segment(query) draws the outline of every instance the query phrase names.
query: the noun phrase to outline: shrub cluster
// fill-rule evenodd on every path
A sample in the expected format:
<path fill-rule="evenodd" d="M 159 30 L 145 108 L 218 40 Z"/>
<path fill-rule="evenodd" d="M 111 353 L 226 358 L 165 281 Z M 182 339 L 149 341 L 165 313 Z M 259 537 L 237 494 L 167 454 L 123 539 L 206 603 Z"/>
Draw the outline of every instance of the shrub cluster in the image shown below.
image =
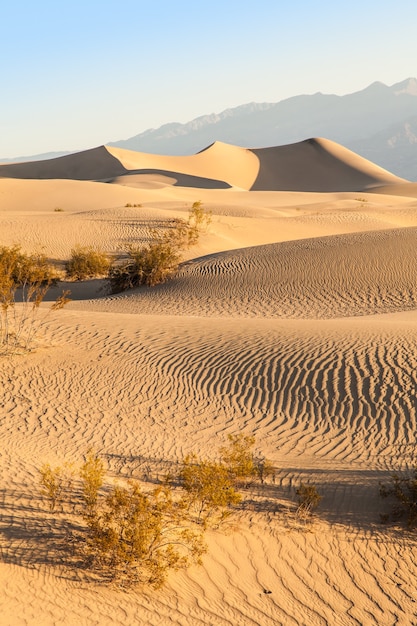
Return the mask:
<path fill-rule="evenodd" d="M 220 523 L 242 499 L 236 488 L 236 477 L 255 476 L 256 472 L 252 468 L 243 470 L 232 449 L 238 447 L 250 456 L 254 440 L 240 435 L 229 439 L 229 446 L 222 448 L 223 461 L 217 463 L 198 459 L 194 454 L 183 460 L 178 476 L 151 489 L 146 489 L 137 480 L 128 480 L 112 486 L 105 484 L 105 473 L 103 461 L 93 452 L 89 451 L 76 477 L 71 467 L 67 465 L 54 468 L 47 464 L 40 468 L 40 481 L 43 494 L 48 498 L 51 512 L 59 502 L 64 509 L 67 502 L 74 509 L 74 502 L 80 501 L 79 513 L 84 523 L 83 529 L 75 542 L 76 547 L 85 564 L 99 572 L 105 580 L 117 580 L 119 584 L 131 584 L 142 583 L 157 587 L 163 584 L 169 571 L 184 567 L 193 562 L 199 563 L 206 549 L 202 534 L 210 522 Z M 74 486 L 78 480 L 78 491 Z"/>
<path fill-rule="evenodd" d="M 72 249 L 70 259 L 65 263 L 66 277 L 76 280 L 81 280 L 97 277 L 105 277 L 109 280 L 111 293 L 115 293 L 141 285 L 153 286 L 166 280 L 176 271 L 186 248 L 197 243 L 200 233 L 211 222 L 211 215 L 207 213 L 200 202 L 195 202 L 190 210 L 188 220 L 174 219 L 168 228 L 161 230 L 152 229 L 150 241 L 142 246 L 132 246 L 127 249 L 127 258 L 120 263 L 112 264 L 107 254 L 91 246 L 77 246 Z M 17 244 L 11 247 L 0 246 L 0 355 L 10 354 L 19 351 L 27 351 L 32 343 L 37 329 L 41 325 L 36 318 L 36 314 L 50 287 L 59 281 L 59 273 L 48 261 L 44 254 L 25 254 Z M 61 308 L 68 302 L 69 291 L 65 291 L 51 306 L 52 311 Z M 17 302 L 22 306 L 16 307 Z"/>

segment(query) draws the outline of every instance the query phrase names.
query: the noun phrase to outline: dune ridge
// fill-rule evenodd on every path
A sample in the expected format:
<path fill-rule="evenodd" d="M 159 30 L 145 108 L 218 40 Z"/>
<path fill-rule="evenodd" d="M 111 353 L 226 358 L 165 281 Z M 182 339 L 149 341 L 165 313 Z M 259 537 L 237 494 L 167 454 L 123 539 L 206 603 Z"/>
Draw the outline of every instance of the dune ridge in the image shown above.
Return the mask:
<path fill-rule="evenodd" d="M 0 493 L 0 622 L 6 626 L 153 625 L 331 626 L 407 626 L 417 622 L 415 536 L 403 528 L 381 525 L 379 515 L 389 513 L 391 505 L 378 497 L 379 483 L 389 480 L 391 471 L 415 466 L 417 397 L 417 195 L 414 187 L 332 143 L 322 139 L 258 151 L 217 144 L 191 157 L 153 156 L 102 147 L 63 161 L 0 167 L 0 246 L 18 244 L 27 252 L 43 250 L 53 259 L 64 262 L 74 244 L 94 245 L 112 254 L 145 241 L 151 228 L 185 216 L 195 200 L 212 212 L 212 223 L 195 248 L 190 248 L 174 280 L 159 287 L 109 295 L 98 280 L 69 284 L 74 298 L 64 310 L 46 317 L 32 353 L 0 361 L 0 464 L 3 481 Z M 91 446 L 105 459 L 112 481 L 119 475 L 160 479 L 191 451 L 214 460 L 229 434 L 255 434 L 257 452 L 271 459 L 276 471 L 263 490 L 251 484 L 245 492 L 246 506 L 219 532 L 210 531 L 203 566 L 171 574 L 164 589 L 127 591 L 101 584 L 75 562 L 68 549 L 67 527 L 59 511 L 51 513 L 38 488 L 40 464 L 76 463 Z M 317 516 L 306 522 L 294 516 L 297 486 L 302 482 L 315 484 L 323 497 Z M 47 315 L 49 303 L 44 302 L 38 313 Z"/>
<path fill-rule="evenodd" d="M 103 146 L 89 150 L 48 160 L 14 164 L 0 165 L 0 177 L 9 178 L 45 179 L 62 178 L 66 179 L 114 181 L 118 183 L 140 185 L 139 175 L 145 177 L 144 184 L 148 182 L 149 177 L 175 177 L 175 173 L 183 175 L 191 178 L 187 186 L 212 188 L 217 183 L 254 191 L 289 191 L 293 190 L 314 192 L 349 191 L 360 191 L 383 185 L 401 184 L 407 182 L 334 142 L 319 138 L 314 138 L 299 143 L 262 149 L 246 149 L 220 142 L 216 142 L 195 155 L 180 157 L 153 155 L 107 146 Z"/>

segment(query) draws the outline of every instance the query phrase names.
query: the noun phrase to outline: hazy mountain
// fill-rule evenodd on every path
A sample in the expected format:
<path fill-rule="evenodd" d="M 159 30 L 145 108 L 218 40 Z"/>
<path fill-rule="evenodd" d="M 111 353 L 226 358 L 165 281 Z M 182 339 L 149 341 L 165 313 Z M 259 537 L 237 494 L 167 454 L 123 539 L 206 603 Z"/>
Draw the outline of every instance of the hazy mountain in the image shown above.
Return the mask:
<path fill-rule="evenodd" d="M 185 124 L 175 123 L 166 124 L 157 129 L 150 129 L 131 138 L 109 144 L 118 147 L 152 153 L 172 155 L 192 154 L 201 150 L 214 141 L 221 141 L 252 148 L 282 145 L 300 141 L 310 137 L 324 137 L 342 144 L 402 177 L 417 180 L 417 144 L 414 139 L 416 132 L 417 100 L 417 79 L 411 78 L 391 86 L 376 82 L 361 91 L 342 96 L 321 94 L 296 96 L 276 103 L 250 103 L 215 114 L 201 116 Z"/>
<path fill-rule="evenodd" d="M 409 180 L 417 180 L 417 115 L 406 120 L 399 124 L 394 125 L 368 138 L 351 142 L 347 147 L 368 159 L 379 164 L 380 166 Z"/>
<path fill-rule="evenodd" d="M 341 96 L 318 93 L 311 95 L 300 95 L 274 103 L 250 103 L 226 110 L 218 114 L 204 115 L 184 124 L 170 123 L 155 129 L 150 129 L 128 139 L 109 143 L 114 146 L 155 154 L 176 155 L 195 154 L 216 141 L 220 141 L 250 148 L 259 148 L 291 144 L 312 137 L 323 137 L 341 144 L 399 176 L 412 180 L 417 180 L 417 79 L 411 78 L 391 86 L 376 82 L 361 91 Z M 45 159 L 67 154 L 63 152 L 11 159 L 0 159 L 2 163 Z"/>
<path fill-rule="evenodd" d="M 7 164 L 23 162 L 28 162 L 39 161 L 51 159 L 66 155 L 67 155 L 73 152 L 65 151 L 58 152 L 51 152 L 45 153 L 29 156 L 23 156 L 12 158 L 6 158 L 0 159 L 0 163 Z"/>

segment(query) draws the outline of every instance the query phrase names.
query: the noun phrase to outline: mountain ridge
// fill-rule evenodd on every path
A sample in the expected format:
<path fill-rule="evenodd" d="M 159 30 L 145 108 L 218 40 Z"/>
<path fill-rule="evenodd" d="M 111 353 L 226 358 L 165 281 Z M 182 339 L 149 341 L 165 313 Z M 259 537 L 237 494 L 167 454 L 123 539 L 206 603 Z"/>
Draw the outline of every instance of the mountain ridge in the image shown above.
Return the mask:
<path fill-rule="evenodd" d="M 215 113 L 204 114 L 185 123 L 169 122 L 157 128 L 150 128 L 129 138 L 105 143 L 105 145 L 153 154 L 182 156 L 196 154 L 212 143 L 219 141 L 246 148 L 257 149 L 300 142 L 309 137 L 325 137 L 348 148 L 400 177 L 417 181 L 417 144 L 414 139 L 417 133 L 417 78 L 408 78 L 389 86 L 377 80 L 361 90 L 343 95 L 317 93 L 296 95 L 278 102 L 250 102 Z M 50 153 L 12 159 L 2 159 L 3 164 L 42 160 L 74 153 L 70 152 Z"/>

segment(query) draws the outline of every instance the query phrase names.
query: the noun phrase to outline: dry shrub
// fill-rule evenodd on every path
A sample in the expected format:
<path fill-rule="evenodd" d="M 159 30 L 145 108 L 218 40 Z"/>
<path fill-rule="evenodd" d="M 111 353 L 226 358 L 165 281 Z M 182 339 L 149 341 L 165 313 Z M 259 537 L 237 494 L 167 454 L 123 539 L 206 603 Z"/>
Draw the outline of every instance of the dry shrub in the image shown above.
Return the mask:
<path fill-rule="evenodd" d="M 264 457 L 256 456 L 253 450 L 255 443 L 255 437 L 240 433 L 236 435 L 228 435 L 228 445 L 220 448 L 221 460 L 226 467 L 232 479 L 239 483 L 245 482 L 253 478 L 259 478 L 262 484 L 268 476 L 273 474 L 274 472 L 272 463 Z"/>
<path fill-rule="evenodd" d="M 107 254 L 91 246 L 81 247 L 83 246 L 76 246 L 71 251 L 71 256 L 69 260 L 66 264 L 66 273 L 69 278 L 77 280 L 82 280 L 96 277 L 107 276 L 110 268 L 111 263 Z"/>
<path fill-rule="evenodd" d="M 408 527 L 413 528 L 417 527 L 417 467 L 409 474 L 405 473 L 403 474 L 393 473 L 389 486 L 382 484 L 380 486 L 380 495 L 385 498 L 392 497 L 395 502 L 392 512 L 391 517 L 394 522 L 400 519 L 405 519 Z"/>
<path fill-rule="evenodd" d="M 166 484 L 146 493 L 137 481 L 129 480 L 122 485 L 104 486 L 105 473 L 104 462 L 90 449 L 78 473 L 78 486 L 72 484 L 72 492 L 66 480 L 65 466 L 53 468 L 46 463 L 40 470 L 40 480 L 42 492 L 49 500 L 51 512 L 55 509 L 56 503 L 60 501 L 78 505 L 79 514 L 84 521 L 84 527 L 77 526 L 79 530 L 71 543 L 85 564 L 107 581 L 117 581 L 119 585 L 146 584 L 156 587 L 162 586 L 170 570 L 185 567 L 192 562 L 199 562 L 205 550 L 201 528 L 197 527 L 188 513 L 181 497 L 174 498 L 173 489 Z"/>
<path fill-rule="evenodd" d="M 238 436 L 230 439 L 230 445 L 222 451 L 225 462 L 215 462 L 198 459 L 194 454 L 185 458 L 178 476 L 171 486 L 168 481 L 155 488 L 145 490 L 138 481 L 128 480 L 112 486 L 105 484 L 105 470 L 103 462 L 97 454 L 90 450 L 78 473 L 78 485 L 69 493 L 60 467 L 54 469 L 46 464 L 41 470 L 42 491 L 50 501 L 50 507 L 53 511 L 58 500 L 66 497 L 69 504 L 77 504 L 79 514 L 85 525 L 77 524 L 78 530 L 71 544 L 86 566 L 92 569 L 106 581 L 117 581 L 118 585 L 147 584 L 157 588 L 163 584 L 169 572 L 199 562 L 206 549 L 203 539 L 203 532 L 210 523 L 221 523 L 242 500 L 236 488 L 236 480 L 250 469 L 250 475 L 258 475 L 254 464 L 246 459 L 255 441 L 252 437 Z"/>
<path fill-rule="evenodd" d="M 154 286 L 165 281 L 174 274 L 178 267 L 181 257 L 180 253 L 176 245 L 168 240 L 163 241 L 154 241 L 145 246 L 136 247 L 132 246 L 127 251 L 128 259 L 119 265 L 115 265 L 110 269 L 109 276 L 111 292 L 116 293 L 139 286 Z"/>
<path fill-rule="evenodd" d="M 39 470 L 40 474 L 41 492 L 48 498 L 49 502 L 50 510 L 54 512 L 57 502 L 61 503 L 62 506 L 70 497 L 74 476 L 74 471 L 71 465 L 67 463 L 62 466 L 51 467 L 49 463 L 45 463 Z"/>
<path fill-rule="evenodd" d="M 51 286 L 57 283 L 59 276 L 56 270 L 48 261 L 44 254 L 35 254 L 29 255 L 22 252 L 19 245 L 9 247 L 0 247 L 0 354 L 11 354 L 15 352 L 28 350 L 40 325 L 36 317 L 39 307 Z M 51 306 L 49 310 L 56 310 L 62 308 L 68 301 L 68 292 L 63 292 Z"/>
<path fill-rule="evenodd" d="M 322 498 L 322 497 L 318 492 L 316 486 L 313 484 L 309 484 L 301 483 L 299 487 L 297 488 L 296 493 L 298 497 L 298 505 L 296 513 L 299 517 L 307 517 L 311 515 L 313 511 L 317 508 Z"/>
<path fill-rule="evenodd" d="M 235 489 L 227 467 L 221 464 L 199 459 L 193 454 L 184 459 L 180 475 L 181 484 L 187 494 L 184 500 L 187 510 L 195 512 L 198 521 L 207 526 L 209 520 L 219 522 L 223 521 L 229 514 L 228 509 L 241 501 L 241 496 Z"/>
<path fill-rule="evenodd" d="M 207 213 L 200 202 L 195 202 L 189 212 L 188 220 L 175 219 L 166 230 L 160 231 L 155 229 L 151 230 L 149 243 L 139 246 L 131 246 L 126 250 L 127 259 L 112 266 L 109 272 L 110 289 L 112 293 L 118 293 L 139 286 L 154 286 L 164 282 L 176 272 L 182 259 L 182 252 L 189 247 L 196 244 L 202 229 L 207 228 L 211 220 L 211 214 Z"/>
<path fill-rule="evenodd" d="M 114 486 L 104 500 L 99 501 L 95 515 L 87 518 L 89 532 L 88 541 L 88 551 L 94 566 L 105 573 L 108 578 L 125 584 L 142 583 L 157 587 L 163 584 L 169 571 L 185 567 L 193 561 L 199 562 L 205 548 L 201 533 L 194 530 L 181 502 L 175 501 L 171 489 L 167 486 L 160 487 L 148 493 L 144 493 L 137 481 L 129 481 L 127 486 Z"/>

